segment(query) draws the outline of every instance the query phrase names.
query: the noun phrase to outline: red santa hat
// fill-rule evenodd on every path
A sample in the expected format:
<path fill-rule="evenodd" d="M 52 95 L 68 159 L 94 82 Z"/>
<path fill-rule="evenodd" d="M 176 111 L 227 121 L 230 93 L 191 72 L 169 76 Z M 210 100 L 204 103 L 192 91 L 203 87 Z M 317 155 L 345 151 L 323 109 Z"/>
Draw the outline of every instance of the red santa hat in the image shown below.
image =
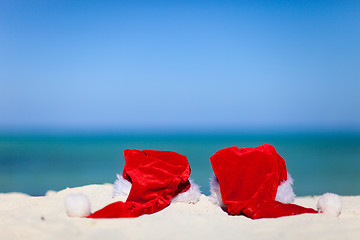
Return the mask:
<path fill-rule="evenodd" d="M 141 150 L 128 149 L 124 151 L 125 159 L 125 164 L 122 177 L 118 176 L 118 180 L 114 185 L 114 193 L 127 187 L 131 188 L 128 194 L 126 202 L 115 202 L 92 214 L 87 218 L 116 218 L 137 217 L 146 214 L 151 214 L 159 211 L 168 206 L 173 198 L 177 197 L 178 201 L 185 201 L 191 197 L 193 201 L 200 196 L 200 192 L 198 186 L 190 183 L 189 178 L 191 170 L 186 156 L 171 151 Z"/>
<path fill-rule="evenodd" d="M 306 208 L 293 204 L 287 204 L 277 201 L 281 198 L 285 199 L 285 202 L 295 196 L 292 191 L 284 197 L 276 196 L 280 185 L 286 183 L 282 188 L 287 188 L 293 180 L 288 178 L 285 162 L 282 157 L 278 154 L 273 146 L 265 144 L 258 147 L 246 148 L 231 147 L 220 150 L 210 157 L 210 159 L 220 190 L 220 198 L 218 202 L 223 204 L 223 209 L 227 211 L 230 215 L 244 215 L 252 219 L 265 218 L 271 218 L 301 214 L 306 213 L 318 213 L 314 209 Z M 213 185 L 212 190 L 217 189 Z"/>

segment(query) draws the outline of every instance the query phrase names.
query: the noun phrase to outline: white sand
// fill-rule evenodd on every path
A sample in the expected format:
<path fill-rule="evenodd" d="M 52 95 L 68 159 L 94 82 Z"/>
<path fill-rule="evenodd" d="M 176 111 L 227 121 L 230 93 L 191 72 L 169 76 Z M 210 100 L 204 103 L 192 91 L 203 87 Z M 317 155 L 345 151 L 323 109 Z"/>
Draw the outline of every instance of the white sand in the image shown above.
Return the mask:
<path fill-rule="evenodd" d="M 202 195 L 199 203 L 193 204 L 174 203 L 165 209 L 157 213 L 132 219 L 99 219 L 71 218 L 66 215 L 64 204 L 65 197 L 71 193 L 83 193 L 89 197 L 92 205 L 92 212 L 97 210 L 112 202 L 120 200 L 112 198 L 112 187 L 109 183 L 102 185 L 92 185 L 76 188 L 68 189 L 58 192 L 49 191 L 44 197 L 32 197 L 19 193 L 0 194 L 0 239 L 66 239 L 157 239 L 268 239 L 360 239 L 360 196 L 350 197 L 341 197 L 343 204 L 343 211 L 339 218 L 320 214 L 308 214 L 272 219 L 266 219 L 252 220 L 243 216 L 229 216 L 218 207 L 211 203 L 206 196 Z M 318 197 L 298 197 L 294 202 L 302 206 L 316 208 Z"/>

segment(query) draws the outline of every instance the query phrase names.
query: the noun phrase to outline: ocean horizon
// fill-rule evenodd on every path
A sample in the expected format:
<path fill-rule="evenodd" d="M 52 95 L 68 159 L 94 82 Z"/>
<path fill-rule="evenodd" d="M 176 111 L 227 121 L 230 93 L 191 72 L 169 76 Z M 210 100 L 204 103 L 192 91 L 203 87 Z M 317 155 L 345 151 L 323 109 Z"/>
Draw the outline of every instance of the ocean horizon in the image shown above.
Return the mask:
<path fill-rule="evenodd" d="M 193 133 L 189 132 L 181 133 L 116 133 L 96 133 L 84 132 L 73 133 L 57 131 L 38 133 L 0 133 L 0 192 L 21 192 L 35 196 L 43 195 L 49 190 L 59 191 L 68 187 L 74 187 L 92 184 L 114 183 L 117 173 L 122 173 L 124 162 L 123 149 L 146 149 L 174 151 L 187 156 L 192 170 L 190 177 L 199 185 L 204 194 L 209 195 L 209 179 L 213 174 L 209 157 L 222 148 L 233 146 L 242 147 L 251 147 L 267 144 L 273 145 L 286 162 L 288 171 L 294 179 L 294 191 L 298 196 L 313 195 L 319 195 L 329 191 L 342 195 L 360 195 L 360 173 L 360 134 L 356 132 L 334 133 L 323 132 L 291 133 L 225 133 L 216 132 L 210 133 L 205 132 Z"/>

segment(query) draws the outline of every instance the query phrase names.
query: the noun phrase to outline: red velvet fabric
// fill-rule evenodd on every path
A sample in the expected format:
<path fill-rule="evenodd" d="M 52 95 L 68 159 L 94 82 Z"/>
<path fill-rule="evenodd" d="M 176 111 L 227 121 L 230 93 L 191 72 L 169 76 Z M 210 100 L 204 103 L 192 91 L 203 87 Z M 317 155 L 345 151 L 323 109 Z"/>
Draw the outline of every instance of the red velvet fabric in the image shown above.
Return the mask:
<path fill-rule="evenodd" d="M 116 218 L 137 217 L 146 214 L 151 214 L 160 211 L 169 205 L 172 197 L 181 192 L 187 191 L 190 187 L 190 183 L 188 180 L 191 170 L 186 156 L 174 152 L 166 151 L 146 150 L 140 151 L 138 150 L 128 149 L 124 151 L 125 159 L 125 164 L 123 172 L 123 177 L 133 183 L 128 197 L 125 202 L 115 202 L 92 214 L 87 218 Z"/>
<path fill-rule="evenodd" d="M 222 198 L 229 214 L 234 215 L 244 215 L 253 219 L 264 218 L 272 218 L 307 213 L 317 213 L 314 209 L 306 208 L 292 204 L 283 204 L 275 200 L 277 189 L 281 182 L 287 179 L 287 175 L 286 164 L 282 157 L 278 154 L 273 146 L 265 144 L 258 147 L 246 148 L 231 147 L 220 150 L 210 157 L 210 159 L 215 175 L 218 179 Z"/>

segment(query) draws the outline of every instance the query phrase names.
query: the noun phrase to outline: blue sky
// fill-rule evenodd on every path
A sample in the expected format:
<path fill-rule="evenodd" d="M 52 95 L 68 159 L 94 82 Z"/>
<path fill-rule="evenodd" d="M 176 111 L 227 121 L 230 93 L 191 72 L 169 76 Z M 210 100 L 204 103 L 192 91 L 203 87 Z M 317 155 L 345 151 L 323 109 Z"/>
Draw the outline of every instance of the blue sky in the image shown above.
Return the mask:
<path fill-rule="evenodd" d="M 267 129 L 341 130 L 360 131 L 360 1 L 15 1 L 0 1 L 0 130 L 18 129 L 107 129 L 244 129 L 248 130 Z"/>

